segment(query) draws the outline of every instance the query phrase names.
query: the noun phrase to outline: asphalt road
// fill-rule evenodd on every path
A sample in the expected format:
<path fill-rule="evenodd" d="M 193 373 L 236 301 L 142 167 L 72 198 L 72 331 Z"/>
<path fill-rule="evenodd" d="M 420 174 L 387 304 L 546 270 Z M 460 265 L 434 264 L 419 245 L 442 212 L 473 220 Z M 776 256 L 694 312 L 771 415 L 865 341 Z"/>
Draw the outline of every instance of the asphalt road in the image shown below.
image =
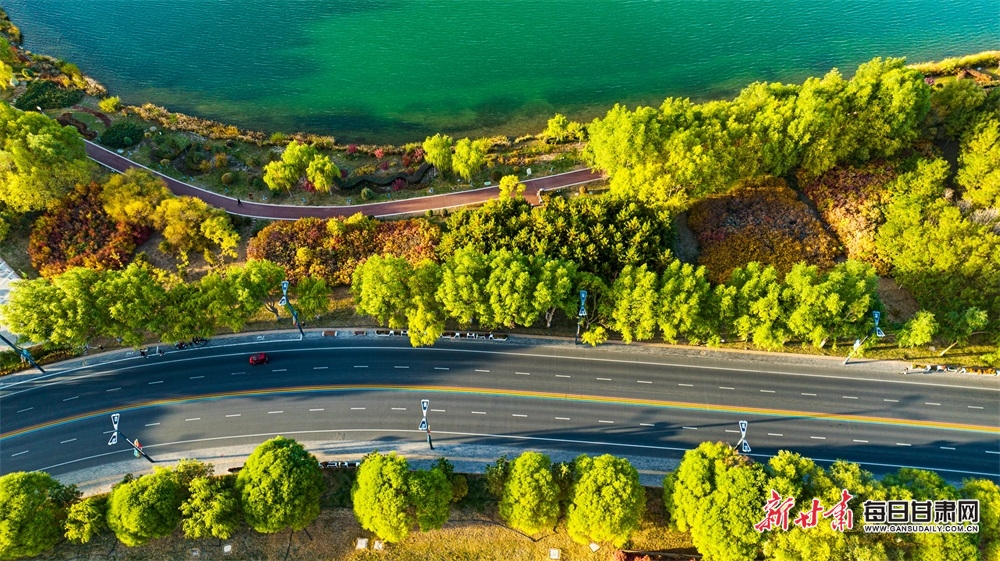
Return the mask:
<path fill-rule="evenodd" d="M 131 438 L 138 437 L 152 457 L 219 445 L 257 443 L 277 433 L 304 439 L 310 435 L 349 440 L 426 440 L 416 429 L 421 417 L 420 399 L 430 399 L 429 422 L 436 442 L 451 441 L 674 457 L 706 440 L 738 441 L 740 419 L 747 419 L 751 456 L 763 460 L 784 448 L 821 460 L 848 459 L 880 474 L 904 466 L 934 469 L 956 476 L 985 476 L 1000 480 L 1000 382 L 994 377 L 908 375 L 879 373 L 860 365 L 793 366 L 730 360 L 684 358 L 559 347 L 518 346 L 510 343 L 444 342 L 432 348 L 413 349 L 401 340 L 349 338 L 227 347 L 209 347 L 105 365 L 0 388 L 0 473 L 40 469 L 56 474 L 99 465 L 130 451 L 124 442 L 109 448 L 110 411 L 121 412 L 121 430 Z M 253 367 L 246 362 L 250 350 L 269 352 L 270 364 Z"/>
<path fill-rule="evenodd" d="M 305 217 L 332 218 L 336 217 L 343 218 L 358 213 L 376 217 L 421 213 L 425 211 L 459 207 L 483 202 L 499 196 L 499 187 L 493 186 L 452 193 L 349 206 L 308 206 L 268 204 L 243 200 L 241 206 L 235 198 L 212 192 L 178 180 L 130 160 L 93 142 L 84 140 L 88 156 L 95 161 L 120 173 L 132 167 L 145 169 L 163 180 L 174 195 L 197 197 L 211 205 L 237 215 L 270 219 L 293 220 Z M 534 204 L 539 204 L 541 192 L 589 183 L 604 178 L 600 173 L 586 168 L 522 181 L 526 188 L 523 196 Z"/>

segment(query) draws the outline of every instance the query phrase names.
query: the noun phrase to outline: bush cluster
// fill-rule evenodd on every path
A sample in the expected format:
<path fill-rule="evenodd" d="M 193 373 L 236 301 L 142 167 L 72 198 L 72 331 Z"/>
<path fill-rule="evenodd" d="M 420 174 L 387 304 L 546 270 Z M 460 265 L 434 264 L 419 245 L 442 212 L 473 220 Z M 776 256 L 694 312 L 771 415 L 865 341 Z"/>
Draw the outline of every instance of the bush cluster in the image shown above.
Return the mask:
<path fill-rule="evenodd" d="M 700 248 L 699 263 L 705 265 L 713 282 L 725 282 L 732 270 L 754 261 L 774 266 L 782 276 L 790 271 L 793 265 L 802 261 L 827 269 L 831 267 L 837 252 L 836 244 L 805 204 L 798 200 L 796 193 L 787 187 L 783 179 L 773 178 L 744 183 L 727 195 L 707 198 L 693 204 L 687 221 L 697 237 Z"/>
<path fill-rule="evenodd" d="M 69 107 L 79 102 L 83 97 L 84 93 L 78 89 L 66 89 L 59 87 L 56 83 L 46 80 L 34 80 L 29 83 L 24 94 L 18 98 L 14 105 L 18 108 L 24 110 L 35 110 L 37 106 L 45 110 Z"/>
<path fill-rule="evenodd" d="M 146 130 L 144 124 L 135 120 L 129 119 L 123 119 L 112 124 L 100 137 L 101 143 L 112 148 L 126 148 L 138 143 L 144 138 L 144 134 Z"/>
<path fill-rule="evenodd" d="M 101 195 L 102 187 L 96 183 L 78 186 L 70 196 L 60 201 L 35 222 L 29 241 L 28 252 L 32 264 L 43 277 L 54 277 L 70 268 L 79 266 L 97 270 L 120 269 L 128 264 L 137 246 L 147 240 L 151 233 L 149 229 L 125 222 L 117 222 L 110 218 L 103 208 Z"/>

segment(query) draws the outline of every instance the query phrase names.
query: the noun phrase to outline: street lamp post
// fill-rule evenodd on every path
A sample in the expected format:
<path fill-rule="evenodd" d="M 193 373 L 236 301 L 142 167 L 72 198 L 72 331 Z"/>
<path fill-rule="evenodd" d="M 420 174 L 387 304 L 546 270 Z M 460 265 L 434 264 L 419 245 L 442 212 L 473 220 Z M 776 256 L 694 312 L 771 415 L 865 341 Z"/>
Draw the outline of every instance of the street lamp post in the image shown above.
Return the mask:
<path fill-rule="evenodd" d="M 19 347 L 13 343 L 0 333 L 0 338 L 9 346 L 16 351 L 26 360 L 33 366 L 38 369 L 41 373 L 45 373 L 44 369 L 36 363 L 28 350 L 24 348 Z"/>
<path fill-rule="evenodd" d="M 429 424 L 427 418 L 428 409 L 429 405 L 429 400 L 425 399 L 420 401 L 423 414 L 423 417 L 418 428 L 418 430 L 426 431 L 428 445 L 432 451 L 434 449 L 431 436 L 431 432 L 429 428 Z"/>
<path fill-rule="evenodd" d="M 141 456 L 148 460 L 151 463 L 155 463 L 155 460 L 151 458 L 148 454 L 144 452 L 141 445 L 137 439 L 131 440 L 122 432 L 118 428 L 120 416 L 118 413 L 111 414 L 114 431 L 108 443 L 109 446 L 116 444 L 118 439 L 118 435 L 121 434 L 122 438 L 133 448 L 134 455 L 137 457 Z"/>
<path fill-rule="evenodd" d="M 879 326 L 881 312 L 876 310 L 872 312 L 874 323 L 873 329 L 867 333 L 864 339 L 856 340 L 852 350 L 845 359 L 844 363 L 842 364 L 847 365 L 850 359 L 854 354 L 873 334 L 879 338 L 885 337 L 885 333 Z"/>
<path fill-rule="evenodd" d="M 289 281 L 282 281 L 281 285 L 283 296 L 279 302 L 279 306 L 286 306 L 292 315 L 293 322 L 300 332 L 300 340 L 304 339 L 304 332 L 298 319 L 297 313 L 290 303 L 287 297 L 287 292 L 289 285 Z"/>

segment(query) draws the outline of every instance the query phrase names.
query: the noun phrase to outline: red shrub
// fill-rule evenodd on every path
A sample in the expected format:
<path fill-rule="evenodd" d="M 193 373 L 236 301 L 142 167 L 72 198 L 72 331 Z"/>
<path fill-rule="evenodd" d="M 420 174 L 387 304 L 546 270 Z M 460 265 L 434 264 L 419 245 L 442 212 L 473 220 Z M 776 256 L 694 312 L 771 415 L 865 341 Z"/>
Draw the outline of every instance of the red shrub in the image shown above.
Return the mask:
<path fill-rule="evenodd" d="M 378 159 L 382 159 L 384 157 L 385 153 L 383 149 L 382 148 L 378 148 L 373 151 L 374 156 Z"/>
<path fill-rule="evenodd" d="M 101 199 L 101 186 L 95 182 L 85 186 L 77 186 L 74 192 L 58 203 L 35 222 L 29 240 L 28 253 L 32 263 L 42 276 L 49 277 L 57 275 L 72 267 L 82 266 L 98 270 L 122 269 L 129 263 L 137 245 L 146 241 L 152 233 L 149 229 L 122 222 L 116 224 L 103 210 Z"/>

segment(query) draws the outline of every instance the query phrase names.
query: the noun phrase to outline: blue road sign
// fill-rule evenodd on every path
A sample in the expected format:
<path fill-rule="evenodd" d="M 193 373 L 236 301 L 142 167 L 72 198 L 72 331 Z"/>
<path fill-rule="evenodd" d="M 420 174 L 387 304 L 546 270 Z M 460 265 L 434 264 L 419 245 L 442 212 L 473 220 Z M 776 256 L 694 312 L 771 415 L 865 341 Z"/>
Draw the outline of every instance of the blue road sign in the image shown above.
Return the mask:
<path fill-rule="evenodd" d="M 428 424 L 426 418 L 423 418 L 420 423 L 418 430 L 427 432 L 428 428 Z"/>
<path fill-rule="evenodd" d="M 744 441 L 742 444 L 742 453 L 749 453 L 751 452 L 751 448 L 748 443 L 749 442 Z"/>
<path fill-rule="evenodd" d="M 111 415 L 114 430 L 117 431 L 118 429 L 120 414 L 116 413 Z"/>
<path fill-rule="evenodd" d="M 114 431 L 111 438 L 108 443 L 109 446 L 113 445 L 117 443 L 118 433 Z"/>
<path fill-rule="evenodd" d="M 289 281 L 282 281 L 281 286 L 283 293 L 287 293 L 287 291 L 289 287 Z"/>
<path fill-rule="evenodd" d="M 877 327 L 875 328 L 876 336 L 880 338 L 885 337 L 885 334 L 881 328 Z"/>
<path fill-rule="evenodd" d="M 582 317 L 587 316 L 587 313 L 585 308 L 585 304 L 588 294 L 587 290 L 580 290 L 580 300 L 581 302 L 579 310 L 578 315 Z"/>
<path fill-rule="evenodd" d="M 428 410 L 429 404 L 429 400 L 425 399 L 424 399 L 422 400 L 421 401 L 421 406 L 424 416 L 426 416 Z"/>
<path fill-rule="evenodd" d="M 279 300 L 278 305 L 281 306 L 286 306 L 288 301 L 287 302 L 287 297 L 284 297 L 284 296 Z"/>
<path fill-rule="evenodd" d="M 742 421 L 739 421 L 739 425 L 741 433 L 741 436 L 745 438 L 748 424 L 748 422 L 744 420 L 740 420 Z"/>
<path fill-rule="evenodd" d="M 880 319 L 880 312 L 878 311 L 873 311 L 872 313 L 873 315 L 875 326 L 878 327 Z"/>

